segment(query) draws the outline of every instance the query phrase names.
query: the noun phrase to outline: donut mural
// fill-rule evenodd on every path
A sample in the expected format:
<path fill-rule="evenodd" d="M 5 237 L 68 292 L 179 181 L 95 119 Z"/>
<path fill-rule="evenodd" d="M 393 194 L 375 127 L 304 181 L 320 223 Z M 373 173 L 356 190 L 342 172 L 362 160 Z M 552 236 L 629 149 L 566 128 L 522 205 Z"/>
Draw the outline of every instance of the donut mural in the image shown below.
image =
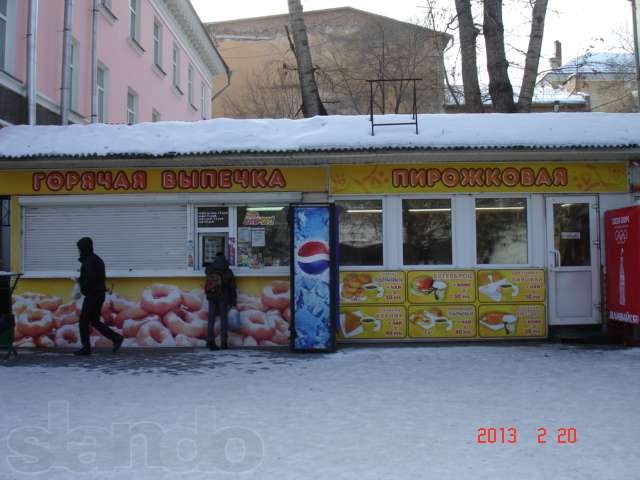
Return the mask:
<path fill-rule="evenodd" d="M 111 292 L 107 294 L 101 313 L 102 321 L 126 338 L 122 347 L 204 347 L 206 343 L 208 306 L 203 290 L 204 278 L 179 279 L 123 279 L 107 280 Z M 78 348 L 80 344 L 78 324 L 82 299 L 72 300 L 73 283 L 67 280 L 24 280 L 12 298 L 12 307 L 16 319 L 15 346 L 37 348 Z M 289 345 L 290 297 L 288 278 L 262 277 L 241 277 L 237 279 L 238 289 L 237 306 L 229 311 L 228 347 L 276 347 Z M 92 346 L 110 348 L 110 342 L 93 330 L 91 336 Z M 213 328 L 219 345 L 220 328 L 218 319 Z"/>

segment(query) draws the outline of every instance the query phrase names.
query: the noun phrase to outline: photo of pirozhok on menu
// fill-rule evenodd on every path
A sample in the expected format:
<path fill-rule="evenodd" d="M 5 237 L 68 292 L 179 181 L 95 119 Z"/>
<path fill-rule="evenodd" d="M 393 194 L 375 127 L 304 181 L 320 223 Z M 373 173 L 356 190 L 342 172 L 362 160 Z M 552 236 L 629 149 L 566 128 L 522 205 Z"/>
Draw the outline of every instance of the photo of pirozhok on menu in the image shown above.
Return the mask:
<path fill-rule="evenodd" d="M 435 280 L 432 276 L 427 275 L 416 277 L 411 284 L 410 288 L 412 294 L 419 295 L 428 296 L 433 294 L 434 298 L 439 301 L 444 300 L 446 295 L 447 283 L 440 280 Z"/>
<path fill-rule="evenodd" d="M 372 275 L 367 273 L 350 273 L 345 275 L 340 286 L 340 294 L 341 298 L 354 302 L 365 302 L 383 298 L 384 294 L 384 287 L 373 281 Z"/>
<path fill-rule="evenodd" d="M 480 324 L 494 331 L 499 331 L 504 330 L 507 335 L 513 335 L 516 331 L 518 318 L 516 315 L 509 313 L 497 311 L 485 313 L 479 320 Z"/>
<path fill-rule="evenodd" d="M 517 297 L 520 291 L 520 287 L 505 277 L 499 271 L 495 271 L 479 275 L 479 293 L 495 302 L 511 301 Z"/>
<path fill-rule="evenodd" d="M 446 316 L 444 316 L 442 311 L 438 308 L 429 308 L 422 311 L 415 312 L 410 315 L 409 320 L 426 331 L 429 331 L 438 326 L 442 326 L 447 333 L 453 329 L 453 322 Z"/>

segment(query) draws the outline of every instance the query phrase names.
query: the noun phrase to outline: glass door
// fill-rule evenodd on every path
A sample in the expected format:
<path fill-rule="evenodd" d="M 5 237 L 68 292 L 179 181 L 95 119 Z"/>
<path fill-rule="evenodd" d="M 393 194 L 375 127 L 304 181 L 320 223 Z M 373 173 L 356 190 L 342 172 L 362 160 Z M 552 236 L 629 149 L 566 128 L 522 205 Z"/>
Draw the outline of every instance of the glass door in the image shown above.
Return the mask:
<path fill-rule="evenodd" d="M 547 233 L 549 284 L 549 325 L 572 325 L 601 323 L 599 274 L 600 268 L 597 223 L 597 202 L 595 197 L 547 197 Z"/>

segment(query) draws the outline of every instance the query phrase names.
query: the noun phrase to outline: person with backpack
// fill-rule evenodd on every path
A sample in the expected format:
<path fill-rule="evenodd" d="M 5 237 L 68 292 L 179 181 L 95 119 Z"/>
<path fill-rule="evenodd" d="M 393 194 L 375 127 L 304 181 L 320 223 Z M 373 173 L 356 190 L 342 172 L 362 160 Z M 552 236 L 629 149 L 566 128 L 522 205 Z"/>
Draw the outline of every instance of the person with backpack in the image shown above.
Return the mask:
<path fill-rule="evenodd" d="M 220 348 L 227 349 L 228 325 L 228 310 L 236 305 L 236 301 L 237 295 L 235 278 L 223 253 L 219 252 L 212 263 L 208 264 L 205 269 L 206 278 L 204 291 L 209 303 L 207 338 L 207 345 L 209 349 L 214 350 L 218 349 L 215 343 L 214 334 L 214 324 L 217 315 L 220 315 L 221 327 L 220 335 L 221 335 Z"/>

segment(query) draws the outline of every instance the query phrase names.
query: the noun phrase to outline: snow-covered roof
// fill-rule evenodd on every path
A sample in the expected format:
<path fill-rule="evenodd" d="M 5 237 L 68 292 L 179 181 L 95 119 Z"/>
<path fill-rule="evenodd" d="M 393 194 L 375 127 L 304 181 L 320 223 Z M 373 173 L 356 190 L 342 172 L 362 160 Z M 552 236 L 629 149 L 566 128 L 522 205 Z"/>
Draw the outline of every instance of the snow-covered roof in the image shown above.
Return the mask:
<path fill-rule="evenodd" d="M 552 71 L 551 73 L 567 75 L 573 75 L 578 73 L 585 74 L 633 74 L 635 71 L 635 62 L 633 54 L 625 53 L 591 52 L 584 55 L 577 57 L 566 63 L 559 68 Z"/>
<path fill-rule="evenodd" d="M 640 114 L 600 113 L 539 113 L 535 114 L 441 114 L 419 115 L 419 136 L 409 125 L 377 127 L 373 137 L 368 116 L 328 116 L 297 120 L 281 119 L 218 119 L 196 122 L 164 122 L 129 125 L 107 125 L 103 124 L 62 126 L 14 126 L 0 129 L 0 159 L 38 157 L 108 157 L 208 155 L 243 153 L 278 153 L 387 150 L 520 149 L 589 148 L 631 148 L 640 146 Z M 376 122 L 407 121 L 408 116 L 376 116 Z"/>
<path fill-rule="evenodd" d="M 538 85 L 534 91 L 533 102 L 536 103 L 552 103 L 557 102 L 561 104 L 585 104 L 587 101 L 584 95 L 578 92 L 574 93 L 570 93 L 563 89 L 544 85 Z"/>

